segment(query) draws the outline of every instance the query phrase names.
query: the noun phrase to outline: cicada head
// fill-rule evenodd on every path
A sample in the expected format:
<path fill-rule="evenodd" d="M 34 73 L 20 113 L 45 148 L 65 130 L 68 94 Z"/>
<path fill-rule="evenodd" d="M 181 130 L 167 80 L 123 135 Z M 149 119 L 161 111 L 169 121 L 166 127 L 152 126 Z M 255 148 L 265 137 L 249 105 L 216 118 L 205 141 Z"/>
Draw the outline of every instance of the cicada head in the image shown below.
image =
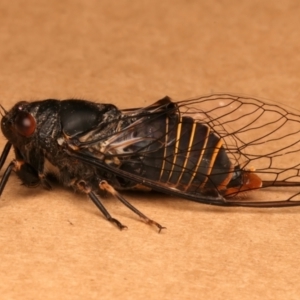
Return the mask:
<path fill-rule="evenodd" d="M 30 113 L 28 109 L 29 103 L 24 101 L 19 102 L 8 112 L 2 108 L 3 110 L 3 116 L 1 122 L 1 129 L 5 137 L 13 144 L 17 144 L 22 140 L 29 138 L 34 134 L 36 130 L 37 124 L 35 117 Z"/>

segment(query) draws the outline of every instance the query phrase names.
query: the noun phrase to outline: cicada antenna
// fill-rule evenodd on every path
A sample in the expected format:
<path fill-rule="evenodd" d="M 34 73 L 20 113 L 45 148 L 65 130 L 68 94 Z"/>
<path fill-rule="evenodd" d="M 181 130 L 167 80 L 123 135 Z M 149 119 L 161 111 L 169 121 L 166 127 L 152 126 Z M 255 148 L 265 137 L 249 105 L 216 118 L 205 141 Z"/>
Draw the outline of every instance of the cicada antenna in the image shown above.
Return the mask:
<path fill-rule="evenodd" d="M 8 115 L 8 111 L 6 111 L 4 107 L 0 104 L 0 107 L 3 111 L 0 111 L 0 113 L 2 117 L 6 115 L 7 113 Z M 4 112 L 4 115 L 3 113 Z"/>

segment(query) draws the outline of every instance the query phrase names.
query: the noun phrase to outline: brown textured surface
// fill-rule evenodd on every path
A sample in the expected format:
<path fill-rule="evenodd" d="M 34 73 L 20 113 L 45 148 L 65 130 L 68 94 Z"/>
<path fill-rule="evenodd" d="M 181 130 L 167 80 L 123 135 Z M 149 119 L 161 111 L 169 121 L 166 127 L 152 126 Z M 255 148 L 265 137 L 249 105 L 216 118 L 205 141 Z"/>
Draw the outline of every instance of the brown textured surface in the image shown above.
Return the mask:
<path fill-rule="evenodd" d="M 299 40 L 300 6 L 297 0 L 280 2 L 268 1 L 222 1 L 128 1 L 56 1 L 19 0 L 0 3 L 0 103 L 7 108 L 20 99 L 34 100 L 52 97 L 61 99 L 74 96 L 99 101 L 111 102 L 122 107 L 144 106 L 168 94 L 176 100 L 214 92 L 235 92 L 270 99 L 299 108 L 300 90 L 300 44 Z M 115 200 L 105 200 L 107 208 L 128 226 L 129 230 L 121 232 L 102 218 L 93 204 L 83 196 L 58 187 L 50 192 L 39 189 L 29 190 L 21 186 L 14 176 L 9 182 L 0 202 L 0 275 L 0 299 L 249 299 L 300 299 L 299 269 L 300 255 L 300 208 L 268 210 L 211 207 L 157 194 L 130 194 L 126 197 L 144 212 L 169 228 L 161 234 L 145 225 Z"/>

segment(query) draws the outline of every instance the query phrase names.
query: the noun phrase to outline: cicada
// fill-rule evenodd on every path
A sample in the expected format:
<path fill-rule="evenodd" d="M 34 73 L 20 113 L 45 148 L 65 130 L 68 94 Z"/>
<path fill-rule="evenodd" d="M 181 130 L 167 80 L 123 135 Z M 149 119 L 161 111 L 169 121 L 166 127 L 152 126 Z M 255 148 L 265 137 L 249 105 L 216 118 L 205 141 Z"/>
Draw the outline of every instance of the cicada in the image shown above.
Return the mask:
<path fill-rule="evenodd" d="M 0 169 L 4 164 L 12 146 L 15 157 L 5 170 L 0 183 L 0 196 L 13 170 L 25 186 L 31 187 L 42 186 L 48 189 L 52 186 L 49 178 L 54 175 L 63 185 L 84 193 L 89 197 L 108 220 L 114 223 L 121 229 L 126 227 L 119 221 L 112 217 L 101 202 L 102 195 L 107 192 L 116 197 L 148 224 L 156 226 L 160 230 L 165 227 L 149 218 L 128 202 L 122 195 L 122 190 L 152 190 L 185 198 L 205 204 L 225 206 L 276 207 L 300 205 L 300 168 L 299 157 L 300 115 L 295 114 L 276 104 L 269 104 L 256 99 L 224 94 L 217 94 L 208 96 L 175 102 L 167 96 L 147 107 L 120 110 L 114 105 L 74 99 L 60 100 L 50 99 L 32 102 L 20 101 L 8 112 L 2 107 L 1 129 L 8 141 L 0 157 Z M 265 188 L 276 188 L 277 192 L 273 199 L 266 199 L 258 192 Z"/>

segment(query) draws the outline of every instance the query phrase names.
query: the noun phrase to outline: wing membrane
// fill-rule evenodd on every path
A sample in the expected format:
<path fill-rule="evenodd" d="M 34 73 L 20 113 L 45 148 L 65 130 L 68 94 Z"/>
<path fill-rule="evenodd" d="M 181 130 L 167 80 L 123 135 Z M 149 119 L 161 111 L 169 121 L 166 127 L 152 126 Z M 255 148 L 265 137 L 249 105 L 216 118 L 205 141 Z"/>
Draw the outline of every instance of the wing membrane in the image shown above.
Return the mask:
<path fill-rule="evenodd" d="M 217 94 L 173 103 L 168 96 L 148 107 L 123 110 L 119 119 L 111 122 L 108 132 L 102 126 L 100 131 L 95 130 L 80 144 L 77 151 L 70 151 L 70 155 L 89 163 L 117 178 L 126 178 L 127 187 L 131 188 L 136 184 L 142 184 L 155 190 L 180 196 L 200 202 L 219 205 L 263 206 L 261 207 L 299 205 L 300 168 L 299 158 L 300 146 L 299 142 L 300 122 L 300 115 L 288 111 L 284 108 L 275 104 L 269 104 L 256 99 L 224 94 Z M 252 197 L 252 191 L 243 196 L 225 200 L 227 185 L 242 173 L 254 173 L 262 179 L 262 188 L 284 187 L 284 199 L 265 201 L 255 202 L 251 200 L 264 195 Z M 237 195 L 246 189 L 234 190 Z"/>

